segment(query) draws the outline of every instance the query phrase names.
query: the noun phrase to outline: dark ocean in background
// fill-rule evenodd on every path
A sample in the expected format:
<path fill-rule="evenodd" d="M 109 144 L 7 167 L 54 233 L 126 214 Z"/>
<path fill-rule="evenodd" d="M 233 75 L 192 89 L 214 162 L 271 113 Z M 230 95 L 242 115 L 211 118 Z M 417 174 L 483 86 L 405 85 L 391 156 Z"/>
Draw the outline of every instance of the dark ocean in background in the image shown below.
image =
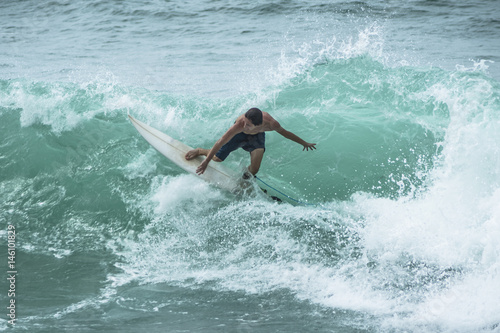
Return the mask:
<path fill-rule="evenodd" d="M 168 0 L 104 1 L 0 1 L 0 216 L 3 277 L 0 283 L 0 331 L 30 332 L 500 332 L 500 1 L 320 1 Z M 260 176 L 285 191 L 315 205 L 297 206 L 276 203 L 259 196 L 236 197 L 185 173 L 150 147 L 128 121 L 127 113 L 193 146 L 210 147 L 238 116 L 252 106 L 268 112 L 287 129 L 318 146 L 313 153 L 275 133 L 269 133 Z M 8 324 L 9 291 L 7 242 L 9 225 L 16 229 L 16 326 Z M 240 149 L 223 163 L 237 170 L 248 164 L 249 155 Z"/>

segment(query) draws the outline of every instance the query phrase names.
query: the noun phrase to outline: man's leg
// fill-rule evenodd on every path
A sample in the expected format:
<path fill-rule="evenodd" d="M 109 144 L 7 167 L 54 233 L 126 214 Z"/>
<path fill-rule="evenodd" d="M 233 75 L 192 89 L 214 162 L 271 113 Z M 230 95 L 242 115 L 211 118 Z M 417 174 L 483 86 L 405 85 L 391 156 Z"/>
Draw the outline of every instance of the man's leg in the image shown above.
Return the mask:
<path fill-rule="evenodd" d="M 254 150 L 250 153 L 251 159 L 251 163 L 248 169 L 253 175 L 256 175 L 260 168 L 260 167 L 263 157 L 265 149 L 263 148 L 259 148 Z"/>
<path fill-rule="evenodd" d="M 202 155 L 203 156 L 207 156 L 210 150 L 209 149 L 197 148 L 187 152 L 185 156 L 186 160 L 190 160 L 197 157 L 198 156 Z M 222 162 L 222 160 L 216 156 L 215 156 L 211 159 L 214 161 L 218 162 Z"/>

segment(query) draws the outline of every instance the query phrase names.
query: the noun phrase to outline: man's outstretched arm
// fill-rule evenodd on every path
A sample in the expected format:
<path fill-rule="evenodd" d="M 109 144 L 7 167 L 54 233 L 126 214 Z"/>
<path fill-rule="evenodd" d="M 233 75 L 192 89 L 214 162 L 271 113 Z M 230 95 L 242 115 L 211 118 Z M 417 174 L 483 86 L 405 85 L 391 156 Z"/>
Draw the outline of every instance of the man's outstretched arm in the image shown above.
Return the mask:
<path fill-rule="evenodd" d="M 309 143 L 305 141 L 293 133 L 289 131 L 285 130 L 285 129 L 278 125 L 279 127 L 274 130 L 286 138 L 302 145 L 303 146 L 303 150 L 307 150 L 311 149 L 312 150 L 316 149 L 315 145 L 317 144 L 315 143 Z"/>
<path fill-rule="evenodd" d="M 222 146 L 228 142 L 233 136 L 241 132 L 242 132 L 242 128 L 241 124 L 235 123 L 214 145 L 210 150 L 205 159 L 197 168 L 196 173 L 199 175 L 203 174 L 208 166 L 209 163 Z"/>

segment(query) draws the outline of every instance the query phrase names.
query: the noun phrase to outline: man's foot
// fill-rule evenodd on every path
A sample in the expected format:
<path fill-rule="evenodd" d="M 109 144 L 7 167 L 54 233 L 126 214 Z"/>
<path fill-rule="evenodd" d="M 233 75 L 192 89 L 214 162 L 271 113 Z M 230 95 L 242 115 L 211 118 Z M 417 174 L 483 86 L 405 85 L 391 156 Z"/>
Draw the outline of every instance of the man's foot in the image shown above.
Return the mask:
<path fill-rule="evenodd" d="M 256 176 L 254 175 L 247 171 L 247 172 L 244 173 L 242 177 L 242 179 L 247 180 Z"/>
<path fill-rule="evenodd" d="M 186 153 L 185 158 L 186 160 L 190 160 L 195 158 L 201 154 L 200 149 L 201 148 L 198 148 L 191 150 Z"/>

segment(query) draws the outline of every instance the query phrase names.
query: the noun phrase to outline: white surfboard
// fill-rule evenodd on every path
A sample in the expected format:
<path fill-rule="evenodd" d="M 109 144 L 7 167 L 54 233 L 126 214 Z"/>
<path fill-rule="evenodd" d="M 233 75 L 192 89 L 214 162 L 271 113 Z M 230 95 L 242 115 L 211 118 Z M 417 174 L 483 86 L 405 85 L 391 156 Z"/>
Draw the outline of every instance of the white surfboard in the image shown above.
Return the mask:
<path fill-rule="evenodd" d="M 193 148 L 144 123 L 139 121 L 130 115 L 128 116 L 134 126 L 143 137 L 157 150 L 163 155 L 180 167 L 190 173 L 196 175 L 196 170 L 205 157 L 199 156 L 191 160 L 185 160 L 185 154 Z M 242 175 L 226 167 L 220 163 L 210 163 L 204 173 L 198 177 L 223 189 L 233 192 L 239 189 L 239 181 Z"/>

